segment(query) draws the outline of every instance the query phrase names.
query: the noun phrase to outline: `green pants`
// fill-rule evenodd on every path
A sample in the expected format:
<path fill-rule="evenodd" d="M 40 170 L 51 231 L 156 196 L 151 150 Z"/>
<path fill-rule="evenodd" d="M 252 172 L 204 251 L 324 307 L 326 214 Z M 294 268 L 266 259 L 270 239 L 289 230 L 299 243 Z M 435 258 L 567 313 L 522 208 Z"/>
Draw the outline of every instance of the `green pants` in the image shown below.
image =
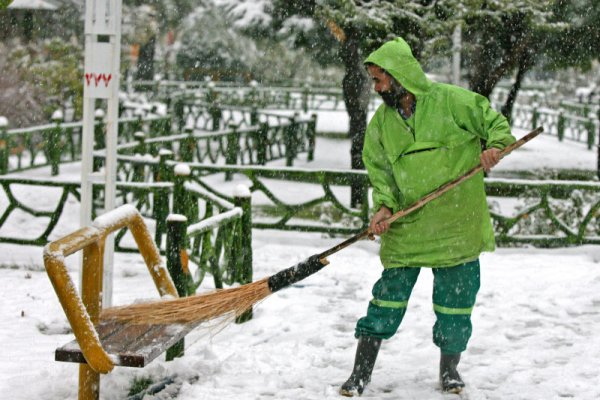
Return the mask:
<path fill-rule="evenodd" d="M 479 259 L 458 266 L 441 268 L 432 268 L 434 276 L 433 299 L 433 308 L 437 318 L 433 328 L 433 342 L 445 353 L 452 354 L 459 353 L 465 350 L 472 332 L 471 313 L 475 303 L 477 293 L 480 286 L 480 272 Z M 358 320 L 355 333 L 355 337 L 366 336 L 372 336 L 388 339 L 395 334 L 403 318 L 413 288 L 417 280 L 421 267 L 384 269 L 381 277 L 375 284 L 372 291 L 373 297 L 368 307 L 366 316 Z"/>

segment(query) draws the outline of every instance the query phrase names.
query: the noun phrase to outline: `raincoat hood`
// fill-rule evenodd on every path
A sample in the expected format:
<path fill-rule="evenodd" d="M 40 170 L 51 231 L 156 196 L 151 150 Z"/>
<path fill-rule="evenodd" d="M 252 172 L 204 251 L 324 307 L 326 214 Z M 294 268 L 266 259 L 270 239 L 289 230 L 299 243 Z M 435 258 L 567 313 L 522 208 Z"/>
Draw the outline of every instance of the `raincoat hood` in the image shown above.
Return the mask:
<path fill-rule="evenodd" d="M 417 60 L 415 59 L 409 46 L 402 38 L 399 37 L 387 42 L 369 55 L 365 62 L 374 64 L 382 68 L 394 77 L 400 84 L 417 97 L 419 97 L 426 93 L 431 87 L 432 83 L 426 76 Z"/>

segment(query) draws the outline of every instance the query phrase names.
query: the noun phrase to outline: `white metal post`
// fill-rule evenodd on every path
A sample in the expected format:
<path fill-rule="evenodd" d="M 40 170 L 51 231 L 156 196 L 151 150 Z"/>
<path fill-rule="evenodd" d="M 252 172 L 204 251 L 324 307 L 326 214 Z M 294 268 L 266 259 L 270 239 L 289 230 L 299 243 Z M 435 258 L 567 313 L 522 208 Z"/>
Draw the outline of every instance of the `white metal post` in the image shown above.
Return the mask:
<path fill-rule="evenodd" d="M 85 37 L 86 38 L 84 79 L 84 119 L 82 144 L 81 201 L 80 223 L 83 227 L 91 222 L 93 194 L 93 182 L 104 181 L 105 212 L 112 210 L 115 205 L 116 179 L 116 148 L 118 132 L 118 94 L 120 78 L 121 12 L 123 0 L 86 0 Z M 94 108 L 96 99 L 107 99 L 107 105 L 105 138 L 106 148 L 104 174 L 93 170 L 94 122 Z M 114 240 L 112 235 L 106 240 L 104 260 L 103 291 L 103 304 L 109 307 L 112 303 L 112 291 Z"/>

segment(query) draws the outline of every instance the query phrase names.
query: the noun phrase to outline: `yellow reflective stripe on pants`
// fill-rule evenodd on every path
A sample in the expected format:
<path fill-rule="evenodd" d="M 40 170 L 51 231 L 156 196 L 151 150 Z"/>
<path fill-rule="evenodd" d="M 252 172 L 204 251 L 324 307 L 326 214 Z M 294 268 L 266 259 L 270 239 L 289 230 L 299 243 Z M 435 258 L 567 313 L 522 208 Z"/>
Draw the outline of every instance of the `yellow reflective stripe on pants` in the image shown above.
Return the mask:
<path fill-rule="evenodd" d="M 375 298 L 371 300 L 371 303 L 377 306 L 388 308 L 393 308 L 398 309 L 407 307 L 408 301 L 391 301 L 375 299 Z"/>
<path fill-rule="evenodd" d="M 433 304 L 433 307 L 434 311 L 442 314 L 455 315 L 471 315 L 473 308 L 474 307 L 464 308 L 454 308 L 446 307 L 435 304 Z"/>

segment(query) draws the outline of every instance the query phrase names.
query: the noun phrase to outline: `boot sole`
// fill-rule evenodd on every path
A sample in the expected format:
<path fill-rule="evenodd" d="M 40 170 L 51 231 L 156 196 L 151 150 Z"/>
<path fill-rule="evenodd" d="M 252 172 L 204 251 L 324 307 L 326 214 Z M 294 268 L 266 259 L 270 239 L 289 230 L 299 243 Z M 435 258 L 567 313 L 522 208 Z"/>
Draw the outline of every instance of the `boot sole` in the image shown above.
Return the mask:
<path fill-rule="evenodd" d="M 359 397 L 361 394 L 356 390 L 350 390 L 340 389 L 339 392 L 339 394 L 345 397 Z"/>
<path fill-rule="evenodd" d="M 461 394 L 464 388 L 465 387 L 457 387 L 453 388 L 448 388 L 446 389 L 442 388 L 442 392 L 444 393 L 455 394 Z"/>

